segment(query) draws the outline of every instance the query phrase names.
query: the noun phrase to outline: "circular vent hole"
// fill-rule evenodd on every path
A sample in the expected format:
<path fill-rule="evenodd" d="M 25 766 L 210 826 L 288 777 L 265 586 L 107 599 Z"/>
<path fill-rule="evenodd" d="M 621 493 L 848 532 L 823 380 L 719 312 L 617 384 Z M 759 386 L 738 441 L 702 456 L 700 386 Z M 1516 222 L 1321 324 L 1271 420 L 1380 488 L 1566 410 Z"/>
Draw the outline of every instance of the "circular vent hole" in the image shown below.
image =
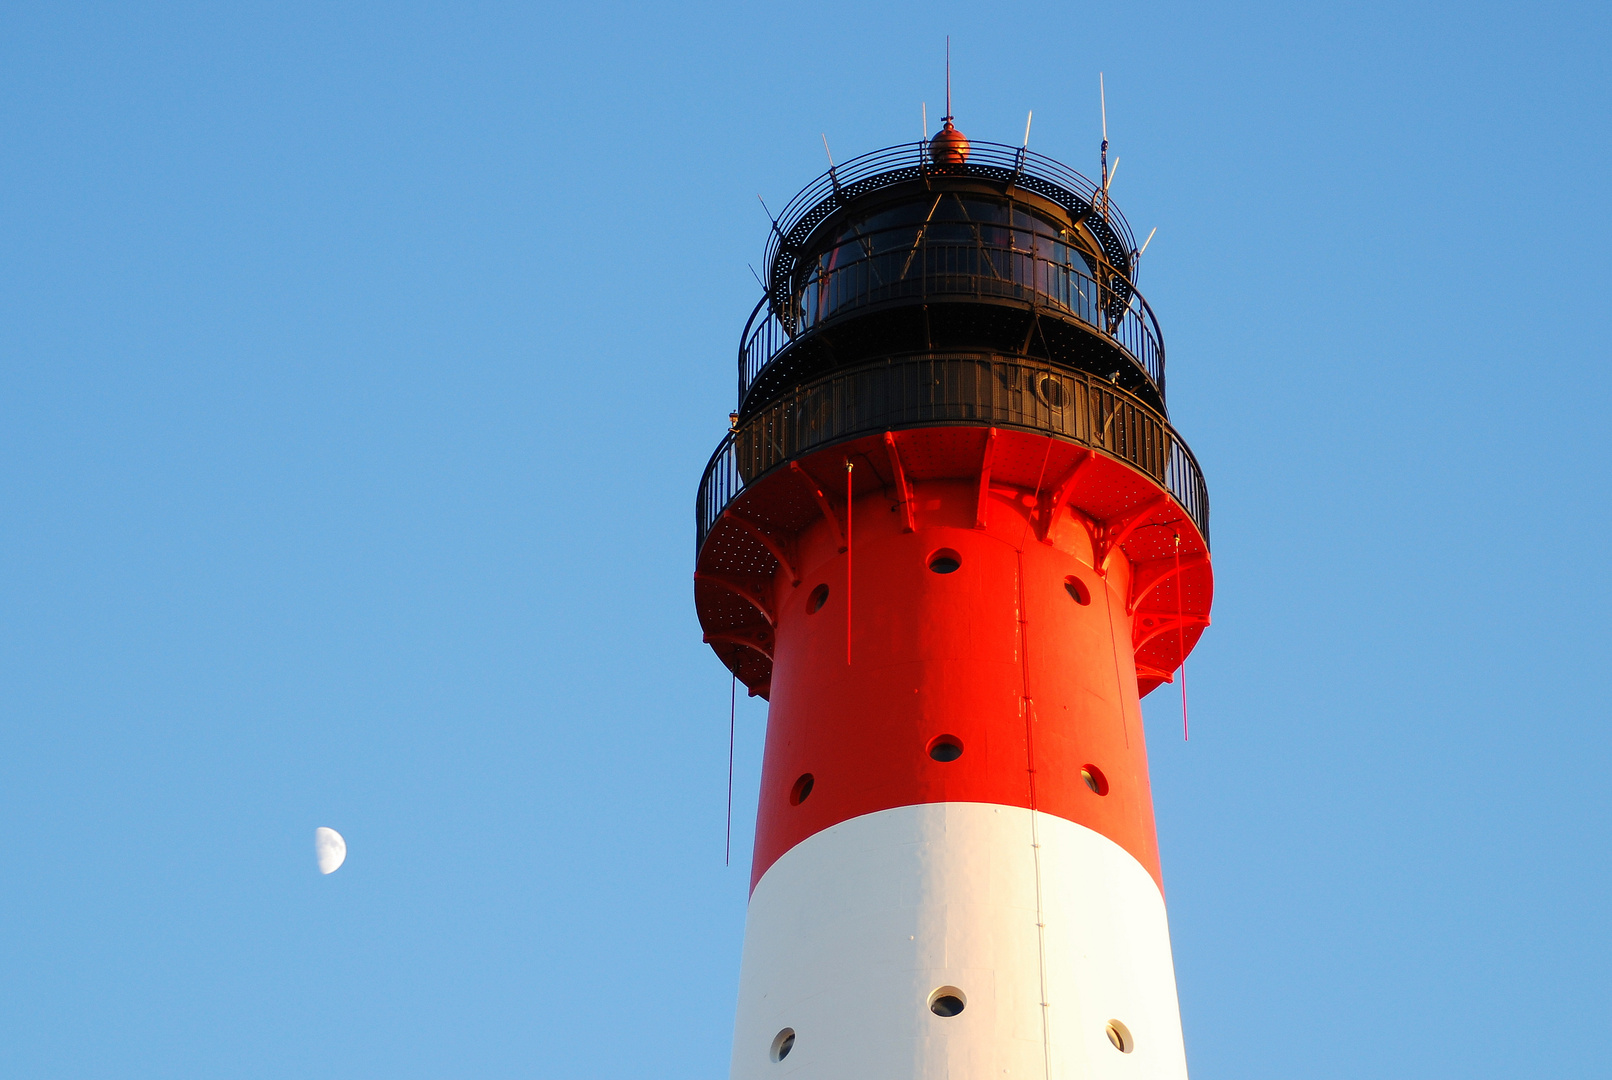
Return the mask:
<path fill-rule="evenodd" d="M 1078 576 L 1070 575 L 1065 579 L 1065 588 L 1069 595 L 1080 605 L 1088 605 L 1091 600 L 1091 594 L 1089 589 L 1086 585 Z"/>
<path fill-rule="evenodd" d="M 963 748 L 961 741 L 957 737 L 950 735 L 941 735 L 932 740 L 928 749 L 929 756 L 934 760 L 940 762 L 953 762 L 962 756 Z"/>
<path fill-rule="evenodd" d="M 812 773 L 804 773 L 797 779 L 791 789 L 790 798 L 791 805 L 799 805 L 808 798 L 813 789 L 815 781 Z"/>
<path fill-rule="evenodd" d="M 1088 788 L 1094 793 L 1100 796 L 1106 796 L 1109 789 L 1108 781 L 1102 772 L 1095 765 L 1087 764 L 1082 766 L 1081 777 Z"/>
<path fill-rule="evenodd" d="M 807 614 L 814 614 L 824 606 L 829 595 L 829 587 L 825 582 L 813 589 L 808 598 L 807 605 Z"/>
<path fill-rule="evenodd" d="M 1110 1020 L 1106 1026 L 1106 1033 L 1109 1040 L 1114 1047 L 1124 1053 L 1131 1053 L 1134 1048 L 1134 1040 L 1128 1028 L 1118 1020 Z"/>
<path fill-rule="evenodd" d="M 931 571 L 940 574 L 951 574 L 960 568 L 961 562 L 959 554 L 951 549 L 940 549 L 929 556 L 928 567 Z"/>
<path fill-rule="evenodd" d="M 966 1005 L 966 1000 L 961 990 L 955 987 L 947 986 L 936 989 L 930 996 L 929 1003 L 930 1010 L 936 1015 L 943 1017 L 954 1017 L 961 1013 Z"/>
<path fill-rule="evenodd" d="M 778 1033 L 772 1043 L 770 1057 L 773 1062 L 780 1062 L 786 1058 L 792 1050 L 796 1037 L 795 1030 L 786 1027 Z"/>

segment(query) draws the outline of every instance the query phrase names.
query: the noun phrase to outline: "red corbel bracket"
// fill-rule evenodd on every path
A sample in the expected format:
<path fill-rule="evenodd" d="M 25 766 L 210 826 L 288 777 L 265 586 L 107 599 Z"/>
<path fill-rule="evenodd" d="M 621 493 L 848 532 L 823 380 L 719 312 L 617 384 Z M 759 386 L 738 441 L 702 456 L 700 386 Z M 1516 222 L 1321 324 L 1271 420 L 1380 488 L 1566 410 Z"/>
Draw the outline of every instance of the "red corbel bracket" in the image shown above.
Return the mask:
<path fill-rule="evenodd" d="M 1043 506 L 1037 516 L 1036 526 L 1037 536 L 1042 542 L 1050 544 L 1050 529 L 1057 511 L 1073 490 L 1074 486 L 1084 472 L 1095 460 L 1097 455 L 1091 450 L 1085 450 L 1071 466 L 1053 489 L 1049 498 L 1043 502 Z"/>
<path fill-rule="evenodd" d="M 1135 566 L 1132 579 L 1132 597 L 1127 606 L 1127 614 L 1134 614 L 1145 597 L 1155 588 L 1176 574 L 1209 564 L 1209 557 L 1203 553 L 1182 557 L 1179 562 L 1174 558 L 1154 560 Z"/>
<path fill-rule="evenodd" d="M 694 575 L 695 582 L 704 582 L 721 587 L 743 599 L 755 607 L 772 627 L 776 629 L 777 621 L 766 598 L 743 582 L 726 575 L 696 571 Z"/>
<path fill-rule="evenodd" d="M 844 553 L 847 549 L 844 532 L 832 505 L 818 484 L 796 461 L 790 461 L 789 466 L 790 470 L 808 488 L 834 532 L 839 552 Z"/>
<path fill-rule="evenodd" d="M 1138 680 L 1152 678 L 1167 683 L 1173 683 L 1173 673 L 1167 673 L 1147 665 L 1138 663 L 1134 666 Z"/>
<path fill-rule="evenodd" d="M 1172 615 L 1155 615 L 1150 613 L 1147 618 L 1154 620 L 1154 626 L 1144 627 L 1141 620 L 1133 620 L 1133 650 L 1139 650 L 1152 639 L 1163 633 L 1176 631 L 1179 627 L 1183 629 L 1193 627 L 1207 627 L 1210 623 L 1207 616 L 1187 615 L 1180 619 Z"/>
<path fill-rule="evenodd" d="M 994 448 L 997 437 L 997 428 L 991 427 L 988 431 L 981 460 L 977 501 L 975 529 L 985 529 L 990 484 L 994 454 Z"/>
<path fill-rule="evenodd" d="M 903 512 L 904 532 L 915 532 L 915 517 L 913 495 L 901 462 L 896 438 L 893 433 L 887 431 L 883 438 L 890 464 L 894 473 L 899 502 Z"/>
<path fill-rule="evenodd" d="M 703 641 L 707 644 L 729 644 L 751 649 L 771 661 L 773 657 L 770 644 L 770 635 L 764 640 L 759 640 L 757 636 L 733 632 L 715 632 L 704 634 Z"/>
<path fill-rule="evenodd" d="M 778 541 L 766 534 L 757 523 L 730 511 L 725 511 L 720 520 L 726 520 L 737 526 L 758 542 L 771 554 L 790 577 L 792 586 L 799 586 L 801 578 L 786 544 Z"/>
<path fill-rule="evenodd" d="M 1145 502 L 1128 516 L 1119 520 L 1105 523 L 1102 531 L 1103 535 L 1094 554 L 1095 569 L 1100 573 L 1106 573 L 1105 566 L 1110 555 L 1150 516 L 1169 501 L 1169 495 L 1161 493 Z"/>

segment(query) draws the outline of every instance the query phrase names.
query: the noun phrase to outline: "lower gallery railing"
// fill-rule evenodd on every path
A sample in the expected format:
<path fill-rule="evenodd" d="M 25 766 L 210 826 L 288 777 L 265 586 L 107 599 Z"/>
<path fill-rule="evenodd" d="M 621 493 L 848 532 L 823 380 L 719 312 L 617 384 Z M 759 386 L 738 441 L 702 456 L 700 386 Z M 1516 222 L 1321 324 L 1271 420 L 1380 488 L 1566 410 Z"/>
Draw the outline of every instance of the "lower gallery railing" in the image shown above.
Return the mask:
<path fill-rule="evenodd" d="M 1201 471 L 1191 453 L 1162 416 L 1126 392 L 1097 377 L 1024 360 L 990 356 L 898 358 L 841 372 L 794 390 L 768 406 L 727 437 L 709 462 L 697 498 L 697 548 L 716 519 L 742 489 L 775 467 L 830 443 L 886 429 L 951 423 L 1010 427 L 1047 433 L 1098 450 L 1133 465 L 1167 487 L 1208 539 L 1208 500 Z"/>

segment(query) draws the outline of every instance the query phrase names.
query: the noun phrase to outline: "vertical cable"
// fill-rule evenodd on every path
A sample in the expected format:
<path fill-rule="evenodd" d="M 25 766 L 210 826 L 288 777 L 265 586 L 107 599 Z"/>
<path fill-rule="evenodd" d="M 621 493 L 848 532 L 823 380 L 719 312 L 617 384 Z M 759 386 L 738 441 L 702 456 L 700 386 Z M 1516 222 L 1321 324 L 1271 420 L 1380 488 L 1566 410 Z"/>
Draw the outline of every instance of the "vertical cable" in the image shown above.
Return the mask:
<path fill-rule="evenodd" d="M 1050 1024 L 1041 858 L 1041 846 L 1039 842 L 1037 771 L 1034 749 L 1034 704 L 1030 694 L 1027 631 L 1027 602 L 1023 554 L 1032 518 L 1028 516 L 1016 551 L 1017 564 L 1019 651 L 1021 660 L 1021 706 L 1025 716 L 1029 809 L 1036 917 L 1038 957 L 1039 997 L 1043 1038 L 1044 1079 L 1050 1080 Z M 1039 497 L 1054 440 L 1049 436 L 1029 515 L 1035 514 L 1039 508 Z"/>
<path fill-rule="evenodd" d="M 854 464 L 847 458 L 845 462 L 847 479 L 846 496 L 847 503 L 845 528 L 847 577 L 846 586 L 846 660 L 848 667 L 851 663 L 852 597 L 852 520 L 854 516 L 853 497 L 853 474 Z"/>
<path fill-rule="evenodd" d="M 1181 539 L 1179 533 L 1175 533 L 1175 585 L 1178 603 L 1178 648 L 1180 652 L 1180 671 L 1183 727 L 1183 740 L 1188 741 L 1189 736 L 1185 663 L 1187 658 L 1184 643 L 1184 584 L 1181 573 L 1180 558 Z"/>
<path fill-rule="evenodd" d="M 1041 848 L 1039 841 L 1037 773 L 1034 749 L 1034 722 L 1033 701 L 1029 694 L 1029 672 L 1026 629 L 1027 617 L 1022 543 L 1017 553 L 1018 569 L 1019 643 L 1021 656 L 1022 706 L 1025 715 L 1030 828 L 1034 881 L 1035 911 L 1037 934 L 1039 990 L 1045 1080 L 1050 1080 L 1050 1024 L 1047 976 L 1045 924 L 1042 881 Z"/>
<path fill-rule="evenodd" d="M 731 851 L 731 827 L 734 760 L 736 701 L 736 691 L 737 677 L 735 672 L 730 689 L 730 737 L 728 771 L 726 838 L 724 866 L 730 865 Z"/>
<path fill-rule="evenodd" d="M 1116 679 L 1116 692 L 1118 700 L 1125 746 L 1129 750 L 1128 720 L 1124 706 L 1124 694 L 1122 689 L 1124 682 L 1117 650 L 1117 638 L 1114 632 L 1112 602 L 1109 585 L 1104 569 L 1100 566 L 1094 568 L 1098 573 L 1105 602 L 1105 613 L 1110 632 L 1108 636 L 1110 640 Z"/>

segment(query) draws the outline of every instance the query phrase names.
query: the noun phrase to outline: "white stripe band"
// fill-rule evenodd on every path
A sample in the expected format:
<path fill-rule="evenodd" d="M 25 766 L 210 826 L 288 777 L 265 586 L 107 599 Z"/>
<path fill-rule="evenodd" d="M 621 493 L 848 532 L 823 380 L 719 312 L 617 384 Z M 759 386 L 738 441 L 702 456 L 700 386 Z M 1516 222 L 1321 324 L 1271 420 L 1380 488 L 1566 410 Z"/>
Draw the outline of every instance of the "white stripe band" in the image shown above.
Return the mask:
<path fill-rule="evenodd" d="M 1154 879 L 1128 852 L 1093 830 L 1045 813 L 1037 815 L 1045 928 L 1047 1023 L 1044 1040 L 1030 810 L 982 803 L 933 803 L 896 808 L 844 821 L 803 841 L 777 861 L 756 885 L 749 906 L 732 1064 L 734 1080 L 797 1078 L 904 1080 L 955 1077 L 1185 1080 L 1186 1069 L 1164 903 Z M 946 1018 L 930 1010 L 931 996 L 948 986 L 961 992 L 963 1012 Z M 773 1061 L 784 1029 L 796 1033 L 783 1059 Z"/>

